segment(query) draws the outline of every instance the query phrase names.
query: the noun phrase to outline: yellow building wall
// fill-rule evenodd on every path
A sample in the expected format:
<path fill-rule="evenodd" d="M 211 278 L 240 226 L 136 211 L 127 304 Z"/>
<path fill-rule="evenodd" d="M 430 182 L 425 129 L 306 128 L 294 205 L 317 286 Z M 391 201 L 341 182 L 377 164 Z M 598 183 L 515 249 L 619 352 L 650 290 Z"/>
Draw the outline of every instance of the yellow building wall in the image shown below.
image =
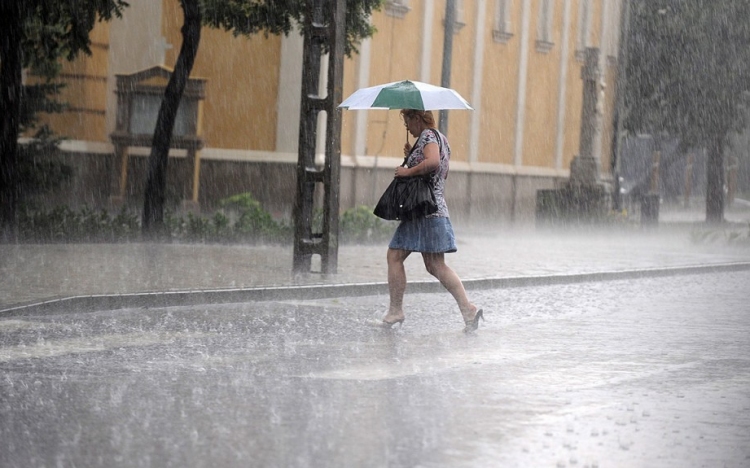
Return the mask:
<path fill-rule="evenodd" d="M 450 86 L 470 102 L 472 88 L 475 27 L 475 1 L 463 1 L 463 12 L 456 12 L 456 19 L 464 23 L 462 28 L 454 30 L 451 58 Z M 451 146 L 453 161 L 468 161 L 469 149 L 468 138 L 471 119 L 470 111 L 455 111 L 449 111 L 447 137 Z M 434 13 L 432 31 L 432 39 L 430 83 L 436 85 L 441 85 L 442 79 L 443 49 L 445 39 L 444 28 L 446 0 L 436 0 L 434 4 Z M 438 126 L 440 111 L 433 111 Z"/>
<path fill-rule="evenodd" d="M 478 161 L 484 163 L 513 164 L 515 139 L 522 24 L 522 1 L 512 2 L 512 37 L 505 44 L 492 39 L 496 2 L 485 2 L 484 48 L 481 102 L 480 135 Z M 537 31 L 541 0 L 532 0 L 530 8 L 527 81 L 522 154 L 523 165 L 554 168 L 559 99 L 560 57 L 562 51 L 564 2 L 554 2 L 553 48 L 545 53 L 536 50 Z M 390 16 L 383 11 L 374 13 L 372 20 L 378 31 L 372 39 L 369 86 L 404 79 L 419 79 L 424 9 L 424 2 L 411 2 L 412 9 L 402 18 Z M 563 135 L 563 168 L 568 168 L 573 157 L 578 153 L 582 99 L 581 68 L 584 62 L 576 58 L 580 0 L 572 0 L 568 50 L 568 68 L 565 89 L 565 113 Z M 466 1 L 461 19 L 464 25 L 454 36 L 452 63 L 451 86 L 470 101 L 472 94 L 477 2 Z M 405 131 L 396 111 L 367 111 L 366 155 L 401 157 Z M 471 112 L 450 111 L 448 133 L 455 161 L 468 161 Z M 440 85 L 442 66 L 445 0 L 438 0 L 433 3 L 434 13 L 429 82 Z M 598 46 L 601 35 L 602 0 L 591 2 L 589 44 Z M 358 89 L 359 57 L 354 57 L 345 63 L 344 98 Z M 356 112 L 344 112 L 344 133 L 341 141 L 345 152 L 353 146 Z M 607 95 L 605 106 L 602 163 L 606 165 L 612 108 L 611 96 Z"/>
<path fill-rule="evenodd" d="M 523 156 L 523 164 L 527 166 L 554 167 L 554 158 L 557 127 L 557 112 L 559 101 L 559 86 L 562 25 L 559 19 L 563 17 L 562 2 L 556 2 L 553 14 L 556 20 L 553 24 L 552 39 L 554 44 L 548 52 L 537 51 L 536 43 L 538 36 L 537 32 L 539 25 L 541 1 L 536 0 L 532 3 L 529 42 L 529 57 L 527 79 L 527 91 L 525 113 Z"/>
<path fill-rule="evenodd" d="M 402 18 L 391 16 L 382 11 L 373 14 L 372 22 L 378 31 L 371 40 L 370 86 L 396 81 L 409 80 L 419 81 L 421 73 L 420 65 L 423 28 L 424 2 L 412 2 L 410 11 Z M 367 111 L 367 123 L 366 154 L 373 156 L 402 157 L 404 144 L 407 138 L 406 131 L 398 111 Z M 471 94 L 474 41 L 474 3 L 470 2 L 466 5 L 465 26 L 454 36 L 451 86 L 466 98 Z M 468 140 L 471 112 L 451 111 L 449 118 L 449 138 L 452 147 L 454 160 L 464 161 L 468 159 Z M 440 85 L 441 79 L 444 31 L 442 26 L 445 6 L 444 1 L 435 2 L 431 58 L 430 83 Z M 358 62 L 356 58 L 345 65 L 345 75 L 344 98 L 357 89 Z M 344 113 L 342 148 L 351 148 L 352 136 L 346 129 L 353 128 L 357 110 Z M 435 120 L 439 123 L 439 112 L 434 111 Z M 414 142 L 413 137 L 409 136 L 410 143 Z"/>
<path fill-rule="evenodd" d="M 445 0 L 435 0 L 434 3 L 432 33 L 431 44 L 432 44 L 430 61 L 431 65 L 429 72 L 429 81 L 431 84 L 440 85 L 442 76 L 442 66 L 443 54 L 444 34 Z M 456 41 L 454 36 L 454 47 Z M 436 115 L 436 121 L 439 115 Z"/>
<path fill-rule="evenodd" d="M 282 38 L 275 36 L 234 37 L 231 33 L 204 27 L 192 76 L 207 78 L 206 100 L 203 104 L 202 133 L 208 147 L 247 150 L 275 151 L 278 93 L 300 90 L 278 90 Z M 486 1 L 484 15 L 484 49 L 479 142 L 478 161 L 484 163 L 513 164 L 522 23 L 522 1 L 512 2 L 512 37 L 505 44 L 492 39 L 496 5 L 495 1 Z M 535 46 L 541 0 L 531 0 L 529 50 L 523 144 L 523 165 L 554 168 L 563 14 L 563 2 L 554 2 L 554 47 L 547 53 L 538 52 Z M 44 117 L 58 133 L 73 139 L 103 142 L 109 141 L 105 126 L 106 85 L 109 23 L 98 23 L 92 33 L 92 56 L 83 55 L 71 63 L 63 62 L 63 77 L 68 84 L 60 99 L 72 104 L 71 112 Z M 410 2 L 411 10 L 401 19 L 381 11 L 373 13 L 372 20 L 377 32 L 371 41 L 369 85 L 407 79 L 420 80 L 425 1 Z M 581 60 L 576 58 L 579 0 L 571 0 L 571 17 L 569 37 L 563 148 L 563 168 L 568 168 L 573 157 L 578 153 L 582 99 Z M 452 62 L 451 86 L 470 101 L 472 97 L 475 47 L 477 2 L 466 0 L 463 7 L 463 27 L 454 36 Z M 406 132 L 397 111 L 366 111 L 366 155 L 402 158 Z M 163 0 L 162 27 L 166 42 L 174 46 L 165 52 L 165 66 L 174 67 L 182 41 L 180 30 L 183 18 L 178 0 Z M 472 112 L 451 111 L 448 134 L 455 161 L 468 161 Z M 430 83 L 441 84 L 445 0 L 435 0 L 432 26 Z M 612 134 L 611 125 L 615 68 L 608 67 L 602 142 L 602 171 L 608 171 Z M 359 55 L 345 61 L 343 98 L 358 89 Z M 351 152 L 358 111 L 343 111 L 342 146 L 344 153 Z M 590 43 L 599 46 L 602 0 L 593 1 Z"/>
<path fill-rule="evenodd" d="M 356 113 L 361 111 L 353 111 L 341 110 L 342 125 L 341 140 L 341 153 L 347 155 L 351 155 L 355 153 L 354 148 L 354 143 L 356 128 Z M 344 65 L 342 95 L 342 100 L 345 99 L 358 88 L 359 67 L 361 66 L 361 60 L 359 54 L 344 59 Z"/>
<path fill-rule="evenodd" d="M 591 46 L 594 47 L 600 47 L 602 34 L 602 26 L 601 21 L 602 9 L 604 8 L 603 1 L 605 0 L 591 0 L 592 14 L 593 16 L 591 24 L 591 28 L 589 38 Z"/>
<path fill-rule="evenodd" d="M 107 66 L 109 42 L 108 33 L 110 24 L 99 21 L 91 32 L 91 56 L 82 52 L 73 62 L 62 60 L 59 81 L 65 84 L 56 100 L 69 106 L 65 112 L 40 115 L 40 121 L 49 124 L 56 134 L 71 139 L 103 142 L 108 141 L 105 122 L 106 110 Z M 29 81 L 37 81 L 33 78 Z"/>
<path fill-rule="evenodd" d="M 275 149 L 281 37 L 275 36 L 264 37 L 262 33 L 247 37 L 237 36 L 225 31 L 204 27 L 201 32 L 201 40 L 191 76 L 207 78 L 206 98 L 203 104 L 202 133 L 207 146 L 217 148 L 271 151 Z M 167 41 L 175 46 L 167 51 L 164 64 L 174 68 L 182 41 L 181 28 L 183 20 L 182 11 L 177 0 L 164 0 L 163 31 Z M 300 92 L 297 90 L 286 90 L 286 92 Z"/>
<path fill-rule="evenodd" d="M 513 2 L 511 11 L 513 36 L 505 43 L 497 42 L 492 38 L 496 5 L 492 2 L 487 2 L 488 11 L 485 17 L 485 48 L 483 62 L 484 67 L 482 83 L 480 129 L 479 162 L 488 163 L 513 164 L 514 155 L 513 151 L 516 126 L 516 111 L 518 103 L 518 71 L 520 52 L 520 32 L 522 11 L 520 2 Z"/>
<path fill-rule="evenodd" d="M 370 68 L 370 86 L 396 81 L 419 80 L 422 37 L 422 28 L 423 2 L 411 2 L 412 10 L 402 18 L 387 15 L 384 11 L 373 13 L 372 22 L 378 31 L 372 39 L 372 50 Z M 367 124 L 366 155 L 403 158 L 403 147 L 406 140 L 406 130 L 397 110 L 375 110 L 367 111 Z M 413 138 L 409 137 L 410 142 L 413 143 Z"/>
<path fill-rule="evenodd" d="M 463 13 L 460 19 L 464 25 L 461 29 L 454 33 L 451 61 L 450 87 L 454 89 L 466 99 L 471 100 L 473 82 L 476 29 L 476 2 L 463 1 Z M 457 110 L 448 111 L 448 124 L 447 135 L 452 149 L 451 161 L 469 161 L 469 145 L 471 117 L 471 111 Z M 437 15 L 440 19 L 436 33 L 441 41 L 434 41 L 441 53 L 440 60 L 434 64 L 438 71 L 442 72 L 442 53 L 444 36 L 443 21 L 445 9 L 444 5 Z M 435 84 L 441 84 L 439 77 Z"/>
<path fill-rule="evenodd" d="M 578 154 L 580 139 L 580 128 L 582 108 L 582 95 L 583 89 L 581 77 L 581 69 L 583 62 L 576 57 L 577 48 L 579 3 L 582 0 L 573 0 L 571 7 L 571 30 L 569 35 L 568 52 L 568 70 L 565 89 L 566 89 L 564 127 L 564 138 L 562 160 L 562 167 L 568 169 L 573 158 Z"/>

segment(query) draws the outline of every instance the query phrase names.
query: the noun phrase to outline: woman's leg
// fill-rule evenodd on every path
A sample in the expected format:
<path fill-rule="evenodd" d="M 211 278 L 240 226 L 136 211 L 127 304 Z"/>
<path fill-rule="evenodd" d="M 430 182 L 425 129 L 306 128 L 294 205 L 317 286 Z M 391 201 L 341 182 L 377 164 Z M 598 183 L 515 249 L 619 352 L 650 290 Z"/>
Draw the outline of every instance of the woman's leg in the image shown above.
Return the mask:
<path fill-rule="evenodd" d="M 404 318 L 403 307 L 403 299 L 406 287 L 406 275 L 404 266 L 404 262 L 411 252 L 403 250 L 389 248 L 387 255 L 388 275 L 388 280 L 390 299 L 390 304 L 388 312 L 383 320 L 390 322 Z"/>
<path fill-rule="evenodd" d="M 445 262 L 444 257 L 444 253 L 422 253 L 425 266 L 428 272 L 437 278 L 445 288 L 449 291 L 456 301 L 463 317 L 465 321 L 474 319 L 477 309 L 469 300 L 466 294 L 463 284 L 458 276 Z"/>

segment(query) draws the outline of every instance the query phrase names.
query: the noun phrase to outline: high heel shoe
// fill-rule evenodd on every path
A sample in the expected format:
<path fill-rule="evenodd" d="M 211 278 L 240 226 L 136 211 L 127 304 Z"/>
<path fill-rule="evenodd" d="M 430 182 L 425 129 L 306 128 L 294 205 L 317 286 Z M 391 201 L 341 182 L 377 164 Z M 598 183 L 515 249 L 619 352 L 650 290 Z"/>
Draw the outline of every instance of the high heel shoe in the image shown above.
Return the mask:
<path fill-rule="evenodd" d="M 388 321 L 384 319 L 383 319 L 381 323 L 381 327 L 387 329 L 391 329 L 394 325 L 399 324 L 399 327 L 402 327 L 404 322 L 405 318 L 401 318 L 393 321 Z"/>
<path fill-rule="evenodd" d="M 483 313 L 483 309 L 478 309 L 473 319 L 465 320 L 465 324 L 464 333 L 470 333 L 475 331 L 478 329 L 479 321 L 480 319 L 484 320 Z"/>
<path fill-rule="evenodd" d="M 384 319 L 372 319 L 367 321 L 368 324 L 376 328 L 388 329 L 389 331 L 394 325 L 399 324 L 402 328 L 405 318 L 401 318 L 393 321 L 388 321 Z"/>

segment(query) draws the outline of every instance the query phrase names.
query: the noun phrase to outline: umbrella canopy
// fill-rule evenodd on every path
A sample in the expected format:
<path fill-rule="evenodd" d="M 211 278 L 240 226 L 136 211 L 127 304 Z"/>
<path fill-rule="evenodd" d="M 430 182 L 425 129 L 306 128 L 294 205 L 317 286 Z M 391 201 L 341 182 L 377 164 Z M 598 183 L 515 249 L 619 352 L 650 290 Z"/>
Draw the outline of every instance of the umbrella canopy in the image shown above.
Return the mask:
<path fill-rule="evenodd" d="M 473 110 L 469 103 L 454 90 L 425 83 L 405 80 L 407 81 L 394 82 L 376 86 L 359 89 L 341 103 L 339 107 L 351 110 L 380 109 L 405 109 L 428 110 L 439 110 L 456 109 Z"/>

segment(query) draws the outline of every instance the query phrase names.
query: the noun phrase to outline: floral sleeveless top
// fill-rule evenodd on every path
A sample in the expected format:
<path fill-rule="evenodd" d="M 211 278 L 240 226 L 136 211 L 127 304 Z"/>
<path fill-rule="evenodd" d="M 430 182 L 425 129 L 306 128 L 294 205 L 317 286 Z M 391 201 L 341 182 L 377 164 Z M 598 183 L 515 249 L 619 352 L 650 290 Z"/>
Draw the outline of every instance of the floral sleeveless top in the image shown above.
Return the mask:
<path fill-rule="evenodd" d="M 440 151 L 440 162 L 439 166 L 430 176 L 433 189 L 438 207 L 438 211 L 426 217 L 450 217 L 444 195 L 444 186 L 449 170 L 449 164 L 451 151 L 447 140 L 445 136 L 435 129 L 425 129 L 415 143 L 415 147 L 407 159 L 407 167 L 413 167 L 419 164 L 425 159 L 424 152 L 424 147 L 428 144 L 433 143 L 438 144 Z M 438 143 L 437 136 L 439 136 L 440 140 Z"/>

